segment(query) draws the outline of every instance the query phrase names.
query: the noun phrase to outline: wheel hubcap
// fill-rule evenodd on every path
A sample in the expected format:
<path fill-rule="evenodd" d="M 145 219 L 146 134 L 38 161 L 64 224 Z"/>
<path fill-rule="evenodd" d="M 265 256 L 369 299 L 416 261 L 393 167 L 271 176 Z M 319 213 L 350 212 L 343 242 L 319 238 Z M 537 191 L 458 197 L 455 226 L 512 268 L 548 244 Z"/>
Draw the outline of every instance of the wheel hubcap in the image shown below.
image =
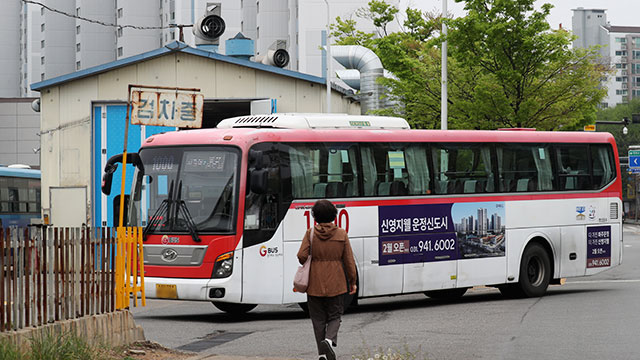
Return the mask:
<path fill-rule="evenodd" d="M 541 260 L 536 257 L 532 257 L 529 261 L 527 268 L 527 273 L 529 282 L 533 286 L 537 286 L 541 285 L 544 277 L 544 269 Z"/>

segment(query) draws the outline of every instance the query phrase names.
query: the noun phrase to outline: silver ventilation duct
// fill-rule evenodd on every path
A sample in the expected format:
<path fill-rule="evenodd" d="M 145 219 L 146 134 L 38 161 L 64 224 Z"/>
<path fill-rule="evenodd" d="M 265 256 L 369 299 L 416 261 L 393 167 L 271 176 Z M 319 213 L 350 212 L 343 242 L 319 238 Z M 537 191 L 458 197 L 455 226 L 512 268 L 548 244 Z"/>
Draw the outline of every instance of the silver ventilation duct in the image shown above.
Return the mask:
<path fill-rule="evenodd" d="M 334 59 L 343 66 L 348 69 L 356 69 L 360 71 L 360 84 L 361 96 L 360 100 L 361 106 L 361 113 L 365 115 L 368 111 L 383 108 L 383 102 L 380 98 L 384 90 L 382 86 L 378 84 L 376 80 L 384 74 L 382 63 L 375 53 L 369 49 L 365 47 L 357 45 L 350 45 L 346 46 L 331 46 L 331 54 Z"/>

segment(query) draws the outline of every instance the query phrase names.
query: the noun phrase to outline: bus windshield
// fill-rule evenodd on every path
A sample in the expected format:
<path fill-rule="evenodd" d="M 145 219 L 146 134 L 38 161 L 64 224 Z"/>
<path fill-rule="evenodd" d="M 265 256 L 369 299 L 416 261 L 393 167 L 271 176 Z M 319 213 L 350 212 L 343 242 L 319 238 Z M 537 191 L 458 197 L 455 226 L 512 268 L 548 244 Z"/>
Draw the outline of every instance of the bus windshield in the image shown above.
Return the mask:
<path fill-rule="evenodd" d="M 206 233 L 229 234 L 234 232 L 237 207 L 238 173 L 239 150 L 231 147 L 209 146 L 181 148 L 175 147 L 142 149 L 139 153 L 143 164 L 142 169 L 136 169 L 132 191 L 132 200 L 129 207 L 128 222 L 130 226 L 145 226 L 145 234 L 160 233 L 191 233 L 195 240 L 199 242 L 198 233 Z"/>

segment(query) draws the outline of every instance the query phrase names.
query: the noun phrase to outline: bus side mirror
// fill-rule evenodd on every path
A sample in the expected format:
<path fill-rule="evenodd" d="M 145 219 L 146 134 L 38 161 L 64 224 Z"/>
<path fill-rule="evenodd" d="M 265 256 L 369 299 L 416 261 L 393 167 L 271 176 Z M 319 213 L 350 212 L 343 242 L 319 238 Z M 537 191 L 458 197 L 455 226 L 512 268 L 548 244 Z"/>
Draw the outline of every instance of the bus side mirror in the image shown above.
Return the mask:
<path fill-rule="evenodd" d="M 266 169 L 255 170 L 251 171 L 250 178 L 250 190 L 254 193 L 259 194 L 263 194 L 267 192 L 268 184 L 268 173 Z"/>
<path fill-rule="evenodd" d="M 112 181 L 113 173 L 117 170 L 118 163 L 122 163 L 123 159 L 123 154 L 118 154 L 109 158 L 105 166 L 104 173 L 101 186 L 102 193 L 106 195 L 110 195 L 112 185 Z M 127 153 L 127 163 L 132 164 L 136 167 L 144 174 L 144 167 L 141 159 L 138 153 Z"/>
<path fill-rule="evenodd" d="M 104 173 L 102 179 L 101 189 L 103 194 L 108 195 L 106 196 L 110 195 L 112 185 L 113 175 L 113 174 L 117 168 L 117 164 L 107 164 L 105 167 Z"/>

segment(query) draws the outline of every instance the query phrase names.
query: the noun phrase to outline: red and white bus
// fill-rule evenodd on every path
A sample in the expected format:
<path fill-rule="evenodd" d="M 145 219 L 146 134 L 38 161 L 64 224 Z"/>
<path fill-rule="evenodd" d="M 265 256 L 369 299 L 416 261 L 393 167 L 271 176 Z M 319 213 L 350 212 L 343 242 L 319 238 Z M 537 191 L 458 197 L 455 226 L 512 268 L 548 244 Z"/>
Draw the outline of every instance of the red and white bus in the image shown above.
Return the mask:
<path fill-rule="evenodd" d="M 257 304 L 304 303 L 307 296 L 292 291 L 292 280 L 298 265 L 296 254 L 305 230 L 314 224 L 309 210 L 317 198 L 330 199 L 338 208 L 337 224 L 348 231 L 357 264 L 359 293 L 352 299 L 423 292 L 432 297 L 461 297 L 469 287 L 485 285 L 498 287 L 505 295 L 543 296 L 549 284 L 559 283 L 561 278 L 591 275 L 621 264 L 622 258 L 621 184 L 617 149 L 612 135 L 605 133 L 517 131 L 464 131 L 410 130 L 405 120 L 395 118 L 316 114 L 275 114 L 226 119 L 215 129 L 181 131 L 152 135 L 128 161 L 137 165 L 127 217 L 128 225 L 145 227 L 144 261 L 146 297 L 212 301 L 215 306 L 226 312 L 247 312 Z"/>

